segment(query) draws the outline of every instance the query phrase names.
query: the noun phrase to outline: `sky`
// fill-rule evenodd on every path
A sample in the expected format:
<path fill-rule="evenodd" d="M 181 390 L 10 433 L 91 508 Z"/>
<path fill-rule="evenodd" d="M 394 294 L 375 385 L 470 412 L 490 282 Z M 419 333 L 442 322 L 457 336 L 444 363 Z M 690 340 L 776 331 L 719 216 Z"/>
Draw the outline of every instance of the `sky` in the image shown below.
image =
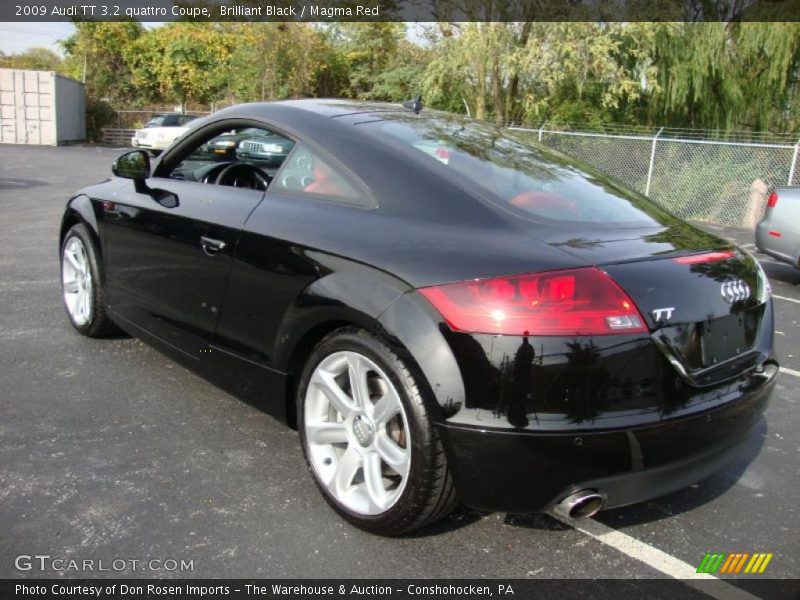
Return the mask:
<path fill-rule="evenodd" d="M 6 22 L 0 22 L 0 51 L 6 54 L 19 53 L 31 47 L 44 47 L 61 54 L 60 48 L 57 43 L 58 39 L 63 39 L 71 35 L 74 30 L 72 23 L 66 22 L 62 23 L 54 22 L 41 23 L 29 22 L 12 23 Z"/>
<path fill-rule="evenodd" d="M 64 55 L 57 41 L 66 38 L 74 32 L 74 26 L 69 22 L 60 23 L 56 22 L 39 23 L 29 22 L 14 23 L 10 22 L 0 22 L 0 51 L 8 55 L 21 52 L 32 47 L 44 47 L 52 50 L 60 55 Z M 425 24 L 410 24 L 408 31 L 408 36 L 411 41 L 421 42 L 421 27 Z M 158 22 L 145 23 L 145 27 L 153 27 L 163 24 Z"/>

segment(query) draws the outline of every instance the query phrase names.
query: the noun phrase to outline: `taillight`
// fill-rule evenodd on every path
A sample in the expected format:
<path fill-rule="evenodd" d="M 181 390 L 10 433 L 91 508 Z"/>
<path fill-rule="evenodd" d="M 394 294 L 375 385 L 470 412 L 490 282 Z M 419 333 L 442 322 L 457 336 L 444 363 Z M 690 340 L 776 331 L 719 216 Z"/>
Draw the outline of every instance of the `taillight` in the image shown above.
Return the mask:
<path fill-rule="evenodd" d="M 778 201 L 778 194 L 774 191 L 772 192 L 771 192 L 768 198 L 767 205 L 768 208 L 774 208 L 776 205 Z"/>
<path fill-rule="evenodd" d="M 565 336 L 598 335 L 648 332 L 643 319 L 633 302 L 608 274 L 596 268 L 580 268 L 568 270 L 469 281 L 424 288 L 419 290 L 434 306 L 453 330 L 464 332 L 515 335 Z"/>
<path fill-rule="evenodd" d="M 727 250 L 723 251 L 717 251 L 678 257 L 673 259 L 674 262 L 681 264 L 689 264 L 687 265 L 702 263 L 714 262 L 728 259 L 734 256 L 734 252 L 731 250 Z"/>

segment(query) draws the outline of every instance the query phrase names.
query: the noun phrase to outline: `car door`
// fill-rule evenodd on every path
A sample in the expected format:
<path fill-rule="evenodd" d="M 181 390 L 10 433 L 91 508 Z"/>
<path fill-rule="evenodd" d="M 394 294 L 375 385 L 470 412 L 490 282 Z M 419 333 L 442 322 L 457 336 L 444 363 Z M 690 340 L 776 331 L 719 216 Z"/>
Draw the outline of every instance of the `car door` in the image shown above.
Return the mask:
<path fill-rule="evenodd" d="M 140 184 L 125 186 L 104 204 L 104 241 L 109 305 L 114 314 L 189 355 L 199 359 L 206 348 L 219 316 L 229 269 L 240 231 L 247 217 L 264 198 L 264 190 L 225 186 L 158 175 Z M 183 161 L 172 172 L 185 179 L 187 173 L 205 167 Z M 193 147 L 186 150 L 186 156 L 192 155 Z"/>

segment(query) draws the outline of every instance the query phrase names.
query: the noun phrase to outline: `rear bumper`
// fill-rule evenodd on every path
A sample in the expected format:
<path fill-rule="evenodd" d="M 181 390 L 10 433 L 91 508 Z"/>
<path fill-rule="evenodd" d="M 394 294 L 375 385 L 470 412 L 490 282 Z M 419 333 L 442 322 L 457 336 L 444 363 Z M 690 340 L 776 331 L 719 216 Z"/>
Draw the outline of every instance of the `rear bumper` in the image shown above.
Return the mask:
<path fill-rule="evenodd" d="M 607 498 L 606 508 L 611 508 L 643 501 L 675 491 L 716 472 L 735 457 L 749 441 L 752 429 L 759 420 L 775 383 L 778 367 L 770 364 L 764 373 L 750 376 L 738 383 L 736 398 L 712 409 L 646 426 L 599 431 L 581 429 L 539 432 L 469 427 L 444 423 L 439 425 L 440 434 L 447 449 L 456 484 L 463 502 L 473 508 L 523 513 L 546 510 L 574 491 L 589 489 L 601 491 Z"/>

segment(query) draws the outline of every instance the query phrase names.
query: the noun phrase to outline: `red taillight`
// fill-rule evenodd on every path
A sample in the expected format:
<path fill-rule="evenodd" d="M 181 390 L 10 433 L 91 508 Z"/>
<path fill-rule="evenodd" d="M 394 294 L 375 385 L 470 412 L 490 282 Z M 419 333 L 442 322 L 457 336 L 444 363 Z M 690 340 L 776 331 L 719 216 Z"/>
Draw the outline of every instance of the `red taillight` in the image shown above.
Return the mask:
<path fill-rule="evenodd" d="M 515 335 L 569 336 L 578 335 L 601 335 L 648 332 L 643 319 L 633 302 L 608 274 L 596 268 L 581 268 L 561 271 L 469 281 L 424 288 L 419 290 L 434 306 L 453 330 L 464 332 Z"/>
<path fill-rule="evenodd" d="M 782 237 L 782 233 L 775 230 L 769 230 L 767 234 L 773 237 Z"/>
<path fill-rule="evenodd" d="M 687 265 L 702 263 L 714 262 L 731 258 L 735 253 L 731 250 L 727 250 L 723 251 L 710 252 L 679 257 L 672 259 L 675 262 L 682 264 L 689 264 Z"/>
<path fill-rule="evenodd" d="M 779 198 L 777 193 L 775 191 L 771 192 L 768 198 L 767 205 L 768 208 L 773 208 L 775 207 L 777 203 Z"/>

